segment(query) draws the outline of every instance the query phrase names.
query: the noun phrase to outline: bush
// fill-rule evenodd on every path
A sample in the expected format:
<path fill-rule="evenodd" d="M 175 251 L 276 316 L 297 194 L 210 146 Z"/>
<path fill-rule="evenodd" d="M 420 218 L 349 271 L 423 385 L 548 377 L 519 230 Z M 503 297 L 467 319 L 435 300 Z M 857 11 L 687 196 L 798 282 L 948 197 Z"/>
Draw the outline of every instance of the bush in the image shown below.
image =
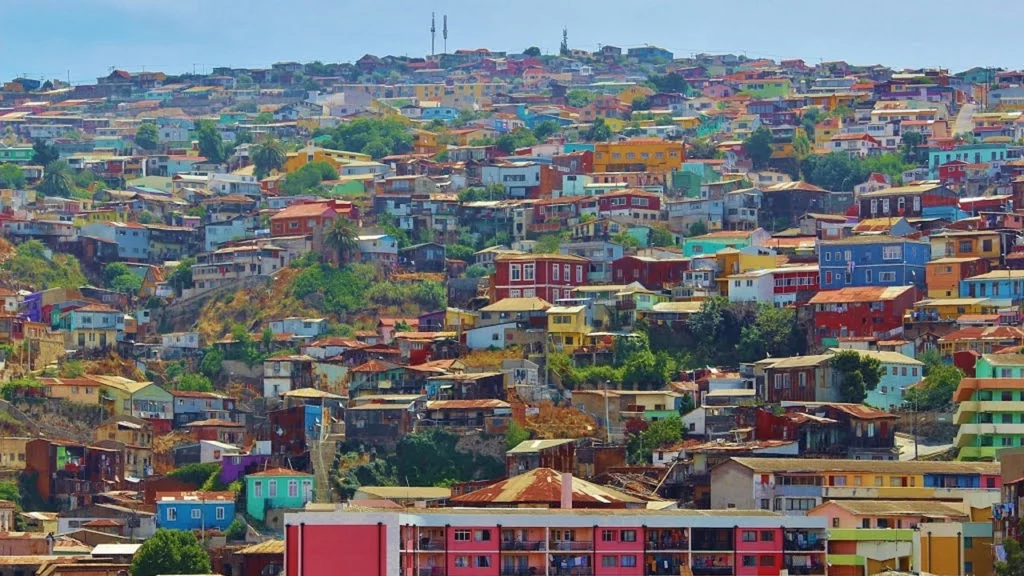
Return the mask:
<path fill-rule="evenodd" d="M 189 464 L 176 469 L 167 474 L 167 478 L 172 478 L 182 482 L 194 485 L 198 489 L 203 487 L 214 473 L 218 475 L 221 469 L 220 463 L 207 463 L 203 464 L 197 463 L 195 464 Z"/>
<path fill-rule="evenodd" d="M 245 539 L 247 532 L 245 524 L 236 518 L 228 527 L 225 532 L 225 536 L 228 541 L 239 541 Z"/>

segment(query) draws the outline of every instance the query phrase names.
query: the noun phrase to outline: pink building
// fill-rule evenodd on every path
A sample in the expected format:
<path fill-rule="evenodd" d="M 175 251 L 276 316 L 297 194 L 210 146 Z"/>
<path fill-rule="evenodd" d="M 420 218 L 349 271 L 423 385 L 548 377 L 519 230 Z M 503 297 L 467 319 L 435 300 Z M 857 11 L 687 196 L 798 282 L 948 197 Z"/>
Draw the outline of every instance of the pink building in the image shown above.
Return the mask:
<path fill-rule="evenodd" d="M 338 510 L 330 512 L 301 512 L 286 515 L 286 573 L 296 576 L 356 575 L 373 576 L 668 576 L 680 575 L 682 566 L 690 566 L 694 576 L 733 576 L 778 575 L 783 568 L 821 567 L 812 576 L 825 575 L 825 548 L 807 550 L 797 545 L 811 537 L 822 544 L 827 534 L 824 518 L 788 517 L 766 511 L 716 510 L 647 510 L 642 513 L 627 509 L 592 510 L 552 509 L 437 509 L 404 510 Z M 809 564 L 806 555 L 816 556 Z"/>

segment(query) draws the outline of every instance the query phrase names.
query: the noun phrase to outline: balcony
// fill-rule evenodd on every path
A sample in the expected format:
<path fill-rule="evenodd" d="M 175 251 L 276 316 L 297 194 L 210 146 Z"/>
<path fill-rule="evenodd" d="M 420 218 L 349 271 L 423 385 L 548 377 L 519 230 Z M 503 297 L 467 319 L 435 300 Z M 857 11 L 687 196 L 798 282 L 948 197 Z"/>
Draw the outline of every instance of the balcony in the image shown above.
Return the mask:
<path fill-rule="evenodd" d="M 694 566 L 692 569 L 692 573 L 696 576 L 731 576 L 733 573 L 733 568 L 728 566 L 724 567 L 702 567 Z"/>
<path fill-rule="evenodd" d="M 812 543 L 810 542 L 803 542 L 784 540 L 784 551 L 789 552 L 824 552 L 826 548 L 826 540 L 818 540 Z"/>
<path fill-rule="evenodd" d="M 674 563 L 670 563 L 667 568 L 660 562 L 654 570 L 648 569 L 644 571 L 645 576 L 677 576 L 682 574 L 681 569 L 684 564 Z"/>
<path fill-rule="evenodd" d="M 417 550 L 422 551 L 441 551 L 445 550 L 445 545 L 444 541 L 440 540 L 421 540 L 417 546 Z"/>
<path fill-rule="evenodd" d="M 817 563 L 812 563 L 809 567 L 806 563 L 794 562 L 788 562 L 784 564 L 790 574 L 808 576 L 826 575 L 826 571 L 824 565 Z"/>
<path fill-rule="evenodd" d="M 694 551 L 718 551 L 720 552 L 733 550 L 733 545 L 732 541 L 722 540 L 720 541 L 694 541 L 692 549 Z"/>
<path fill-rule="evenodd" d="M 969 424 L 974 415 L 978 413 L 1024 413 L 1024 401 L 1007 401 L 983 400 L 981 401 L 969 401 L 961 402 L 958 407 L 954 417 L 954 423 L 959 424 Z"/>
<path fill-rule="evenodd" d="M 417 576 L 445 576 L 444 568 L 440 567 L 430 567 L 428 568 L 419 568 L 417 572 Z"/>
<path fill-rule="evenodd" d="M 543 567 L 538 567 L 525 568 L 502 568 L 500 572 L 500 576 L 534 576 L 543 575 L 545 571 Z"/>
<path fill-rule="evenodd" d="M 589 551 L 593 550 L 593 541 L 558 541 L 549 543 L 550 552 L 567 551 Z"/>
<path fill-rule="evenodd" d="M 680 540 L 670 540 L 648 541 L 647 544 L 647 549 L 650 551 L 684 551 L 689 550 L 689 541 L 684 539 Z"/>
<path fill-rule="evenodd" d="M 501 552 L 524 552 L 547 551 L 547 543 L 543 541 L 503 541 L 501 544 Z"/>
<path fill-rule="evenodd" d="M 963 447 L 973 443 L 976 436 L 992 436 L 996 435 L 1011 436 L 1019 436 L 1024 435 L 1024 424 L 982 423 L 974 423 L 961 425 L 954 442 L 956 446 Z"/>

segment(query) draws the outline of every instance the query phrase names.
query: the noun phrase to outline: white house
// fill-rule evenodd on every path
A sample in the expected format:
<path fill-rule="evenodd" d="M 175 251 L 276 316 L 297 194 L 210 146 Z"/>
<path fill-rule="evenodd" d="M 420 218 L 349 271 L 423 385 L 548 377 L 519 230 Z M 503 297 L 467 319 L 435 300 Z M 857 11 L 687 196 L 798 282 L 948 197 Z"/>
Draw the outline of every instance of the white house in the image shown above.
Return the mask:
<path fill-rule="evenodd" d="M 506 195 L 513 198 L 523 198 L 527 197 L 529 189 L 539 186 L 541 181 L 540 177 L 541 165 L 535 162 L 507 162 L 490 166 L 484 166 L 481 171 L 482 185 L 498 184 L 504 187 Z"/>
<path fill-rule="evenodd" d="M 275 334 L 290 334 L 296 337 L 305 338 L 314 338 L 328 332 L 328 323 L 326 319 L 322 318 L 309 318 L 289 317 L 279 320 L 274 320 L 269 323 L 270 331 Z"/>
<path fill-rule="evenodd" d="M 357 237 L 358 250 L 362 262 L 379 264 L 392 265 L 396 264 L 398 259 L 398 244 L 396 239 L 389 235 L 366 235 Z"/>
<path fill-rule="evenodd" d="M 208 463 L 221 462 L 224 456 L 233 455 L 238 455 L 240 451 L 239 447 L 234 445 L 211 440 L 200 440 L 200 463 Z"/>
<path fill-rule="evenodd" d="M 867 134 L 837 134 L 829 141 L 828 148 L 830 152 L 843 152 L 849 155 L 864 158 L 874 151 L 882 149 L 882 142 Z"/>
<path fill-rule="evenodd" d="M 754 270 L 726 277 L 729 283 L 728 295 L 730 302 L 773 302 L 774 284 L 772 270 Z"/>
<path fill-rule="evenodd" d="M 506 346 L 506 331 L 511 330 L 516 330 L 518 325 L 516 322 L 502 323 L 479 327 L 472 328 L 465 331 L 467 348 L 474 350 L 487 349 L 493 347 L 497 349 L 504 349 Z"/>

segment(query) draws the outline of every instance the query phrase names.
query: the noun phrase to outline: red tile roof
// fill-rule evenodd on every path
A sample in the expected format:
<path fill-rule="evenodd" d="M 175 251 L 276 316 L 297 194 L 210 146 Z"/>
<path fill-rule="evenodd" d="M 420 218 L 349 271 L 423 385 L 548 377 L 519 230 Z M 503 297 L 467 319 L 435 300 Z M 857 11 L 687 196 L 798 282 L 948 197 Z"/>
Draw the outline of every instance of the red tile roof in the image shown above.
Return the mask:
<path fill-rule="evenodd" d="M 560 507 L 563 474 L 549 468 L 538 468 L 470 493 L 451 498 L 452 504 L 475 505 L 485 505 L 546 504 L 552 507 Z M 572 498 L 574 507 L 581 505 L 585 507 L 622 507 L 626 504 L 641 503 L 639 499 L 616 490 L 569 476 L 572 480 Z"/>
<path fill-rule="evenodd" d="M 305 218 L 334 214 L 335 212 L 332 206 L 326 203 L 317 203 L 296 204 L 288 207 L 282 210 L 270 218 L 272 220 L 295 218 Z"/>
<path fill-rule="evenodd" d="M 818 292 L 815 296 L 810 299 L 809 304 L 842 303 L 859 303 L 885 301 L 893 300 L 909 290 L 913 290 L 913 286 L 900 286 L 896 287 L 862 287 L 844 288 L 836 290 L 827 290 Z"/>

